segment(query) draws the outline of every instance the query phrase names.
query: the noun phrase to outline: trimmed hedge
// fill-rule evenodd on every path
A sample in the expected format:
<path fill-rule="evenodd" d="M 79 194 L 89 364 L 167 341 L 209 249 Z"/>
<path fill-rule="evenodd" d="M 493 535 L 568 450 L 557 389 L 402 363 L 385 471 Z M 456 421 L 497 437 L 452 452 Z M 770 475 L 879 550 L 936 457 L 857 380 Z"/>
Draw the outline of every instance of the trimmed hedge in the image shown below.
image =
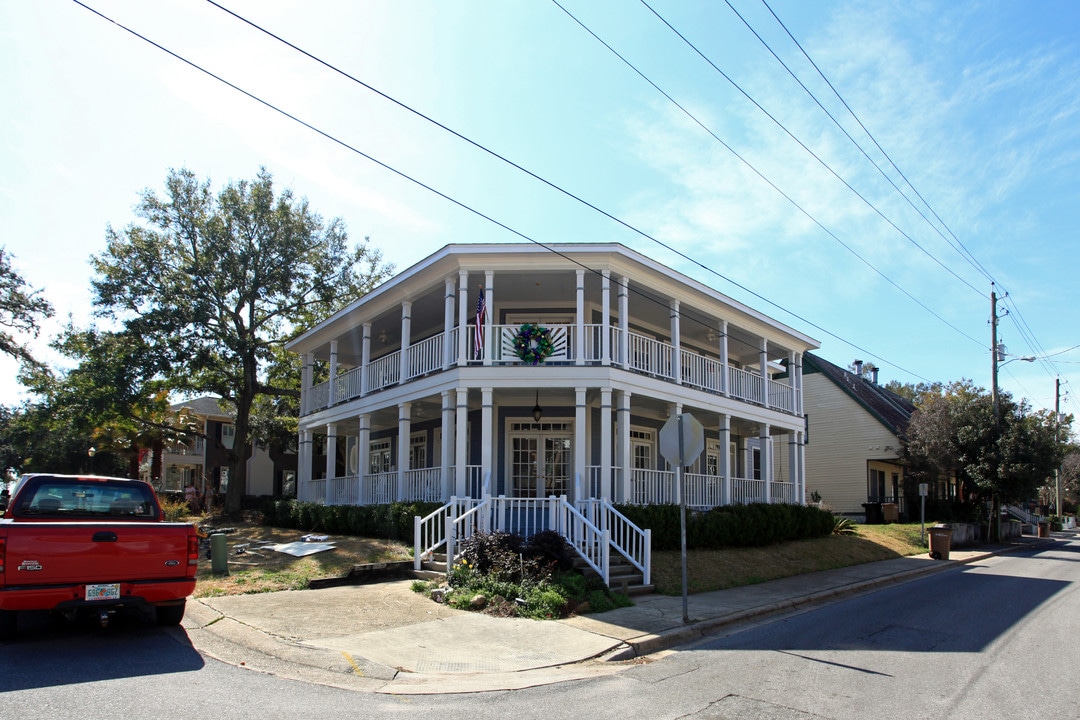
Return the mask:
<path fill-rule="evenodd" d="M 692 549 L 712 549 L 736 546 L 762 546 L 785 541 L 827 536 L 832 533 L 834 522 L 832 513 L 813 506 L 754 503 L 756 504 L 722 506 L 706 511 L 686 510 L 687 548 Z M 618 504 L 617 509 L 639 527 L 652 529 L 652 549 L 657 550 L 679 550 L 681 545 L 680 508 L 677 504 L 643 506 Z"/>
<path fill-rule="evenodd" d="M 399 540 L 410 540 L 413 536 L 414 515 L 424 517 L 440 507 L 442 503 L 406 502 L 367 506 L 337 505 L 329 506 L 292 500 L 267 500 L 263 508 L 263 524 L 275 526 L 327 533 Z"/>

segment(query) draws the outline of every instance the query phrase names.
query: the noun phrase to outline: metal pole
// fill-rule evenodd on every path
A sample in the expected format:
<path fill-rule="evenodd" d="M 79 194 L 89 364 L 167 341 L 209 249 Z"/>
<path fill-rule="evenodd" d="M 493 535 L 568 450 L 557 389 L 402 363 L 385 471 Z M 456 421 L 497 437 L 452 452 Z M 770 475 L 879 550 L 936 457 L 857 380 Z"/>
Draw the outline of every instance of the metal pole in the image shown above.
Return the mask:
<path fill-rule="evenodd" d="M 687 556 L 686 527 L 686 510 L 683 465 L 685 457 L 685 444 L 683 422 L 683 415 L 678 416 L 679 461 L 677 468 L 677 481 L 679 489 L 680 499 L 681 554 L 682 592 L 682 618 L 684 625 L 690 622 L 688 612 L 688 579 Z"/>
<path fill-rule="evenodd" d="M 1055 467 L 1056 511 L 1059 521 L 1063 522 L 1062 490 L 1060 472 L 1060 467 Z M 1059 444 L 1060 412 L 1060 378 L 1056 378 L 1055 383 L 1055 445 Z M 1055 452 L 1057 451 L 1057 447 L 1055 447 Z"/>

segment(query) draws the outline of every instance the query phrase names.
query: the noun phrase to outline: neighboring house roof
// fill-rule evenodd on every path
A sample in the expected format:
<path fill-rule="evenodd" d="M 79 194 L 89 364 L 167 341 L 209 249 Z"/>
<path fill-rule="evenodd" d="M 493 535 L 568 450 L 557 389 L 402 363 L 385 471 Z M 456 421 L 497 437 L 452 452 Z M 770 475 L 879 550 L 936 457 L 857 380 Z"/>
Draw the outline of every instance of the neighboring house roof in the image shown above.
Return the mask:
<path fill-rule="evenodd" d="M 900 436 L 906 431 L 912 415 L 916 409 L 912 402 L 859 375 L 848 371 L 811 353 L 805 353 L 803 361 L 804 374 L 819 372 L 839 387 L 870 414 L 895 435 Z"/>
<path fill-rule="evenodd" d="M 174 411 L 179 411 L 187 407 L 193 413 L 202 417 L 231 419 L 234 413 L 231 404 L 219 398 L 212 396 L 205 396 L 171 404 L 170 409 Z"/>

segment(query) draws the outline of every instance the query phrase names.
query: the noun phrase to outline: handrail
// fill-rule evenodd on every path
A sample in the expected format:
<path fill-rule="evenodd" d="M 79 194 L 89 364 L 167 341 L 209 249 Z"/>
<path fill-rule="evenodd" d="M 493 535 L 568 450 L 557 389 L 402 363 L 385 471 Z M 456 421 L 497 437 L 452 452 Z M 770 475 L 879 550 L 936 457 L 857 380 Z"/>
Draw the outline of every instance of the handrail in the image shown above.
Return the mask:
<path fill-rule="evenodd" d="M 610 533 L 601 529 L 570 504 L 565 495 L 558 497 L 555 530 L 561 533 L 570 545 L 589 566 L 600 575 L 605 585 L 610 584 Z"/>
<path fill-rule="evenodd" d="M 467 511 L 456 517 L 447 516 L 445 526 L 445 536 L 447 567 L 448 573 L 451 568 L 456 557 L 456 541 L 470 538 L 475 531 L 485 531 L 488 525 L 487 519 L 481 512 L 491 509 L 491 496 L 486 496 L 479 502 Z"/>
<path fill-rule="evenodd" d="M 643 585 L 651 585 L 651 530 L 640 528 L 619 511 L 606 499 L 595 499 L 580 502 L 592 517 L 593 524 L 608 532 L 610 545 L 643 574 Z"/>

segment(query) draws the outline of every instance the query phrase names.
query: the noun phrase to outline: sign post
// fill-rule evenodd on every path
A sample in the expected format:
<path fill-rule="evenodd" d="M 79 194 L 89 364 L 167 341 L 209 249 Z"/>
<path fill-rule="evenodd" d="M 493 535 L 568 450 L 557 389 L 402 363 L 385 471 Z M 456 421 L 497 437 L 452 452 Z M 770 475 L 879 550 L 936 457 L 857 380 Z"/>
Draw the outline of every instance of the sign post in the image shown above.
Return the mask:
<path fill-rule="evenodd" d="M 704 428 L 691 414 L 672 415 L 661 430 L 659 437 L 661 454 L 672 465 L 676 467 L 676 481 L 679 494 L 681 539 L 682 601 L 684 624 L 689 624 L 688 605 L 688 583 L 686 533 L 686 507 L 683 468 L 695 461 L 704 449 Z"/>
<path fill-rule="evenodd" d="M 928 494 L 928 483 L 919 483 L 919 492 L 921 503 L 921 532 L 922 544 L 926 546 L 925 527 L 925 501 Z"/>

